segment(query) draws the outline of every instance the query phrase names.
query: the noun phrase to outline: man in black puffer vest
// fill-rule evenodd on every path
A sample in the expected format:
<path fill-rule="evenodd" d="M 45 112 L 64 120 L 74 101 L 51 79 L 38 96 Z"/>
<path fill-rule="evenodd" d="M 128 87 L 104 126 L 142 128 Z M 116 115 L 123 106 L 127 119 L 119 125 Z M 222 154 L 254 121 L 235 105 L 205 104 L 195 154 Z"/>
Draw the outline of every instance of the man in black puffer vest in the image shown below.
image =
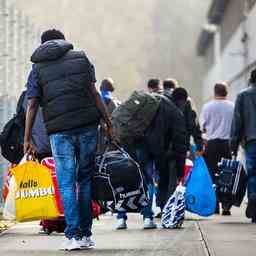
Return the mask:
<path fill-rule="evenodd" d="M 97 129 L 101 117 L 106 123 L 108 136 L 112 136 L 112 126 L 101 98 L 95 87 L 96 82 L 94 68 L 83 51 L 73 51 L 73 45 L 67 42 L 64 36 L 60 31 L 54 29 L 46 31 L 42 34 L 41 40 L 42 44 L 36 49 L 31 58 L 31 60 L 34 64 L 28 80 L 28 89 L 27 94 L 29 99 L 26 120 L 26 124 L 24 142 L 24 153 L 30 153 L 34 149 L 30 142 L 32 129 L 39 104 L 42 106 L 45 125 L 50 139 L 53 156 L 54 156 L 59 186 L 63 201 L 64 207 L 65 218 L 67 225 L 65 232 L 66 239 L 62 249 L 70 250 L 94 247 L 94 243 L 91 239 L 92 214 L 91 213 L 91 179 L 93 170 L 97 139 Z"/>

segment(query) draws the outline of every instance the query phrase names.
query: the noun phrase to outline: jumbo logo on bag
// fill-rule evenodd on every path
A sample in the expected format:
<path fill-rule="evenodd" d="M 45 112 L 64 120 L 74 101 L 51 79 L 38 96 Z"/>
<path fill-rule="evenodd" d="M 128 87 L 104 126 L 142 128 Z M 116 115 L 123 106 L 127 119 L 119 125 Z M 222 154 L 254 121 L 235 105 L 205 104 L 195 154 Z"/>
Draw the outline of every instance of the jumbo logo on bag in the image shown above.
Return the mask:
<path fill-rule="evenodd" d="M 20 185 L 19 186 L 19 190 L 16 191 L 16 199 L 31 198 L 43 197 L 48 196 L 54 195 L 55 193 L 54 187 L 52 186 L 44 188 L 37 188 L 38 186 L 38 182 L 34 180 L 31 179 L 26 182 L 21 181 Z"/>

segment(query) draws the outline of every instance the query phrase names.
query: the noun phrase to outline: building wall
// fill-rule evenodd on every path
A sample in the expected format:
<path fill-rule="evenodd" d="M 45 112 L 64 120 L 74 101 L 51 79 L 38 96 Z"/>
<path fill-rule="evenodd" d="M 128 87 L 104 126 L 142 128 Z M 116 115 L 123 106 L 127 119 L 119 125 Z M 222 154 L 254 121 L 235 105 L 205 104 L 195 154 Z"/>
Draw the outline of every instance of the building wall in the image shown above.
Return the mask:
<path fill-rule="evenodd" d="M 221 58 L 219 62 L 214 64 L 207 72 L 204 79 L 203 84 L 203 97 L 204 101 L 208 100 L 212 94 L 214 83 L 218 80 L 224 80 L 230 82 L 230 98 L 234 100 L 238 92 L 247 87 L 248 83 L 248 73 L 253 66 L 253 64 L 256 60 L 256 52 L 255 48 L 256 42 L 256 29 L 255 25 L 256 19 L 256 6 L 254 5 L 250 11 L 248 18 L 245 24 L 241 23 L 233 33 L 222 52 Z M 246 51 L 245 44 L 241 41 L 244 35 L 245 27 L 248 35 L 248 57 L 245 56 Z M 205 63 L 208 61 L 206 57 L 204 59 Z"/>
<path fill-rule="evenodd" d="M 204 69 L 206 72 L 213 66 L 215 61 L 214 52 L 214 41 L 212 40 L 209 45 L 204 56 Z"/>
<path fill-rule="evenodd" d="M 256 0 L 248 0 L 249 6 L 248 5 L 249 9 L 252 9 L 254 6 L 256 2 Z"/>
<path fill-rule="evenodd" d="M 13 4 L 15 0 L 0 0 L 0 50 L 1 48 L 0 55 L 0 132 L 4 126 L 11 118 L 16 111 L 17 100 L 25 86 L 25 81 L 26 83 L 28 73 L 31 68 L 30 57 L 31 52 L 38 43 L 37 37 L 38 33 L 36 26 L 30 22 L 29 18 L 22 14 Z M 0 155 L 0 209 L 1 207 L 1 194 L 3 175 L 7 168 L 8 162 Z"/>
<path fill-rule="evenodd" d="M 228 6 L 225 12 L 223 20 L 220 28 L 221 42 L 221 47 L 222 51 L 225 48 L 233 34 L 237 29 L 241 22 L 243 18 L 244 8 L 244 0 L 232 0 Z"/>
<path fill-rule="evenodd" d="M 205 22 L 205 14 L 211 0 L 200 1 L 196 0 L 131 0 L 127 1 L 97 0 L 93 1 L 85 0 L 78 0 L 74 1 L 62 0 L 57 1 L 47 0 L 16 0 L 16 6 L 32 17 L 34 21 L 44 29 L 54 26 L 64 30 L 68 38 L 75 43 L 77 47 L 85 49 L 95 64 L 98 80 L 111 75 L 116 82 L 117 95 L 122 98 L 126 98 L 134 88 L 144 87 L 149 78 L 156 77 L 163 79 L 167 77 L 176 77 L 182 85 L 187 87 L 199 103 L 201 98 L 201 76 L 203 64 L 201 59 L 197 57 L 194 48 L 200 32 L 200 26 Z"/>

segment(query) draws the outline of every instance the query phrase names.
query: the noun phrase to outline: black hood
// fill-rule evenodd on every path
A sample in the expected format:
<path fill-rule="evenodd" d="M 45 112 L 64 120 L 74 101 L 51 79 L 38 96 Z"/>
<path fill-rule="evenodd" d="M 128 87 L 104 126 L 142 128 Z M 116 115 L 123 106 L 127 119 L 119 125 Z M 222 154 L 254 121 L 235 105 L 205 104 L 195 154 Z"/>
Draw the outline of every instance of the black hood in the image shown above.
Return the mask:
<path fill-rule="evenodd" d="M 64 40 L 50 40 L 52 41 L 48 41 L 38 47 L 33 54 L 31 58 L 31 60 L 33 63 L 37 63 L 49 61 L 53 61 L 58 59 L 64 56 L 69 50 L 73 49 L 73 45 L 70 43 Z"/>

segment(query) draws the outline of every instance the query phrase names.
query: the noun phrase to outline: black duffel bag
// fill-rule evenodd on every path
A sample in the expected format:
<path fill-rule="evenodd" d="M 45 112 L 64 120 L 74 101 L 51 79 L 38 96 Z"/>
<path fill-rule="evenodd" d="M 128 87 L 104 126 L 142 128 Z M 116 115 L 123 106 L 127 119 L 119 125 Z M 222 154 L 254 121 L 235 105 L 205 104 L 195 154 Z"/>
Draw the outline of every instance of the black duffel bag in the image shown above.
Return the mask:
<path fill-rule="evenodd" d="M 114 146 L 118 149 L 110 152 L 108 148 L 105 153 L 96 157 L 96 165 L 95 172 L 93 176 L 93 197 L 95 200 L 102 201 L 106 202 L 108 209 L 112 211 L 122 211 L 137 212 L 148 203 L 143 181 L 143 177 L 138 163 L 131 158 L 128 153 L 118 146 L 116 145 Z"/>

